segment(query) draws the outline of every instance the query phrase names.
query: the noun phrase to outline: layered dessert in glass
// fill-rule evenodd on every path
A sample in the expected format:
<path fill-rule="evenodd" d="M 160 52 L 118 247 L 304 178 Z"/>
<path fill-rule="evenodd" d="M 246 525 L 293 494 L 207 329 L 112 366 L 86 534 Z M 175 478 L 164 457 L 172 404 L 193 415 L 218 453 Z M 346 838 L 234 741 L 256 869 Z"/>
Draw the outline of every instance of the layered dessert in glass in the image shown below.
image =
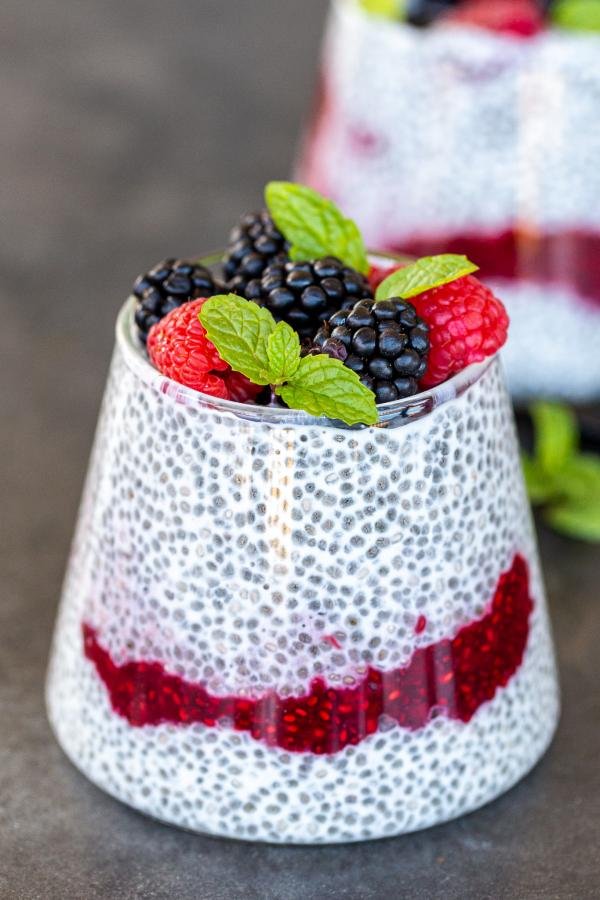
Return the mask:
<path fill-rule="evenodd" d="M 600 212 L 598 97 L 600 93 L 600 20 L 572 16 L 568 0 L 546 3 L 528 0 L 384 3 L 335 0 L 325 42 L 318 103 L 299 164 L 299 177 L 334 199 L 359 222 L 371 246 L 417 254 L 462 251 L 480 265 L 482 278 L 503 298 L 511 317 L 511 339 L 504 351 L 509 386 L 518 399 L 544 394 L 585 402 L 600 396 Z M 370 13 L 370 7 L 387 10 L 387 18 Z"/>
<path fill-rule="evenodd" d="M 50 721 L 65 753 L 96 785 L 144 813 L 190 829 L 234 838 L 299 843 L 330 843 L 388 836 L 426 827 L 474 809 L 508 789 L 536 763 L 550 742 L 558 716 L 557 681 L 543 585 L 510 408 L 497 351 L 475 353 L 468 366 L 452 372 L 460 354 L 441 350 L 440 310 L 450 294 L 470 308 L 470 348 L 495 317 L 505 337 L 502 306 L 471 274 L 438 284 L 408 299 L 393 296 L 403 284 L 384 279 L 375 293 L 361 273 L 337 259 L 345 275 L 322 277 L 319 288 L 341 302 L 340 311 L 315 313 L 315 283 L 293 308 L 272 286 L 282 266 L 290 285 L 335 264 L 331 257 L 299 262 L 266 213 L 259 228 L 242 224 L 220 270 L 171 259 L 141 279 L 117 318 L 116 345 L 67 574 L 46 692 Z M 252 316 L 270 311 L 289 336 L 304 311 L 318 330 L 302 343 L 300 367 L 261 386 L 233 368 L 238 356 L 221 342 L 223 311 L 230 308 Z M 301 407 L 298 373 L 308 366 L 357 386 L 355 415 L 338 406 L 343 419 L 311 414 Z M 394 267 L 389 259 L 370 256 L 372 285 Z M 413 353 L 422 361 L 418 385 L 404 372 Z M 221 294 L 223 277 L 254 301 Z M 386 383 L 403 396 L 379 403 Z M 168 293 L 187 277 L 190 297 Z M 365 329 L 377 333 L 377 351 L 369 351 Z M 356 361 L 360 348 L 375 389 Z M 424 390 L 423 380 L 438 380 L 445 364 L 449 376 Z M 382 377 L 388 360 L 393 360 L 393 382 Z M 393 356 L 392 336 L 405 347 Z M 248 336 L 234 320 L 241 343 Z"/>

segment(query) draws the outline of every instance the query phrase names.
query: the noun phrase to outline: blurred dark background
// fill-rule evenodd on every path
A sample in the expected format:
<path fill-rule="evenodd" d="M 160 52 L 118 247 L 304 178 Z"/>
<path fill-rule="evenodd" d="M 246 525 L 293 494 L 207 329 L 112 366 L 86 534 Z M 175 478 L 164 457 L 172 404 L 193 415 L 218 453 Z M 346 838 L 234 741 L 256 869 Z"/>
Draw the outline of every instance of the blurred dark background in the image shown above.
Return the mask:
<path fill-rule="evenodd" d="M 1 169 L 0 324 L 0 889 L 0 898 L 207 898 L 211 900 L 294 900 L 298 898 L 576 898 L 597 898 L 599 825 L 598 739 L 597 568 L 596 550 L 544 533 L 543 544 L 567 701 L 560 734 L 550 753 L 529 779 L 495 804 L 456 823 L 405 839 L 326 850 L 256 847 L 192 836 L 152 823 L 101 794 L 67 763 L 51 736 L 44 717 L 42 687 L 54 615 L 112 343 L 115 314 L 136 275 L 165 256 L 193 254 L 222 245 L 239 213 L 258 206 L 265 180 L 288 176 L 314 84 L 326 1 L 222 0 L 4 0 L 0 12 L 0 165 Z"/>
<path fill-rule="evenodd" d="M 240 213 L 260 203 L 263 183 L 290 172 L 300 124 L 312 91 L 325 6 L 324 0 L 293 3 L 172 0 L 4 0 L 0 12 L 0 150 L 1 292 L 0 357 L 1 551 L 4 594 L 0 616 L 11 618 L 1 633 L 13 644 L 32 639 L 40 666 L 32 677 L 41 673 L 113 339 L 114 318 L 136 275 L 168 255 L 194 254 L 221 246 Z"/>
<path fill-rule="evenodd" d="M 3 512 L 13 523 L 6 538 L 15 553 L 21 553 L 24 541 L 32 541 L 31 553 L 47 553 L 47 533 L 70 530 L 112 341 L 115 314 L 136 275 L 165 256 L 193 254 L 222 245 L 240 212 L 259 205 L 264 181 L 289 174 L 301 121 L 311 94 L 326 3 L 322 0 L 293 3 L 171 0 L 167 3 L 150 0 L 4 0 L 0 14 L 0 106 L 3 112 L 0 137 L 2 313 L 0 354 L 3 370 L 2 430 L 4 475 L 13 487 Z M 32 518 L 38 523 L 31 536 Z"/>

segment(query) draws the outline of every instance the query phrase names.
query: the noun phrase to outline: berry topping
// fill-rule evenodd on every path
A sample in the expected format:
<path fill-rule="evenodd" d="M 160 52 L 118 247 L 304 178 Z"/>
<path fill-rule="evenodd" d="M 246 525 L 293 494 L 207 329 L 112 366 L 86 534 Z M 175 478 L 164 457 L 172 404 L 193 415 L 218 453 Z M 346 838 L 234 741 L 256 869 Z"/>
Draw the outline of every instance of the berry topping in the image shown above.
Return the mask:
<path fill-rule="evenodd" d="M 199 312 L 207 298 L 200 298 L 174 309 L 150 329 L 147 342 L 148 353 L 152 362 L 162 374 L 190 388 L 217 397 L 245 402 L 254 402 L 262 387 L 254 385 L 241 374 L 232 372 L 229 365 L 221 359 L 215 347 L 208 339 L 198 317 Z"/>
<path fill-rule="evenodd" d="M 597 0 L 360 0 L 364 9 L 374 15 L 404 21 L 419 27 L 425 27 L 436 23 L 450 21 L 484 28 L 495 31 L 527 37 L 537 34 L 544 26 L 544 19 L 551 5 L 553 20 L 560 26 L 591 29 L 600 22 Z"/>
<path fill-rule="evenodd" d="M 506 340 L 508 319 L 501 302 L 473 276 L 478 267 L 462 254 L 447 253 L 404 262 L 398 257 L 382 257 L 375 266 L 369 263 L 364 240 L 355 222 L 345 217 L 333 202 L 306 187 L 287 182 L 270 182 L 265 189 L 266 211 L 245 215 L 231 234 L 231 242 L 223 261 L 224 274 L 233 291 L 227 294 L 209 270 L 192 262 L 168 259 L 135 282 L 134 293 L 138 300 L 135 320 L 152 362 L 165 375 L 190 388 L 222 398 L 251 403 L 282 401 L 288 408 L 354 425 L 375 425 L 379 419 L 378 405 L 415 395 L 421 387 L 433 387 L 473 363 L 495 353 Z"/>
<path fill-rule="evenodd" d="M 505 344 L 508 327 L 508 316 L 502 303 L 476 278 L 470 275 L 430 289 L 411 299 L 417 313 L 429 326 L 430 349 L 427 370 L 421 378 L 421 386 L 426 387 L 435 386 L 472 364 L 481 361 L 497 352 Z"/>
<path fill-rule="evenodd" d="M 370 299 L 360 301 L 351 308 L 336 312 L 319 330 L 314 340 L 314 347 L 318 352 L 325 353 L 343 361 L 345 366 L 357 373 L 362 383 L 375 393 L 377 403 L 383 403 L 414 395 L 418 390 L 418 383 L 426 371 L 429 342 L 428 326 L 418 316 L 411 302 L 398 298 L 392 298 L 378 302 Z"/>
<path fill-rule="evenodd" d="M 186 302 L 201 297 L 205 298 L 221 292 L 223 288 L 213 277 L 208 269 L 191 261 L 167 259 L 136 279 L 132 292 L 138 300 L 135 318 L 141 340 L 146 342 L 150 329 L 166 315 Z"/>
<path fill-rule="evenodd" d="M 358 300 L 372 298 L 372 293 L 366 278 L 334 257 L 325 257 L 312 262 L 288 262 L 269 266 L 261 278 L 250 282 L 247 286 L 245 296 L 268 309 L 277 321 L 286 321 L 304 338 L 312 337 L 322 323 L 338 310 L 354 305 Z"/>
<path fill-rule="evenodd" d="M 302 356 L 299 336 L 289 324 L 280 320 L 278 324 L 268 309 L 231 294 L 208 299 L 200 312 L 200 320 L 212 344 L 236 372 L 241 372 L 256 385 L 270 385 L 272 394 L 279 397 L 290 408 L 304 410 L 314 416 L 325 416 L 343 421 L 347 424 L 376 424 L 378 417 L 374 394 L 361 383 L 356 373 L 345 367 L 341 360 L 322 353 Z"/>
<path fill-rule="evenodd" d="M 261 277 L 266 267 L 272 262 L 285 262 L 288 257 L 289 244 L 274 223 L 267 210 L 246 214 L 231 232 L 227 251 L 223 260 L 223 270 L 230 290 L 242 296 L 249 281 Z"/>
<path fill-rule="evenodd" d="M 475 26 L 502 33 L 510 34 L 519 37 L 532 37 L 539 33 L 544 27 L 543 5 L 537 0 L 484 0 L 466 0 L 453 11 L 446 16 L 444 21 Z"/>
<path fill-rule="evenodd" d="M 236 371 L 231 370 L 224 373 L 223 379 L 227 388 L 230 400 L 242 403 L 256 403 L 259 396 L 264 390 L 263 386 L 253 384 L 247 377 Z"/>
<path fill-rule="evenodd" d="M 411 24 L 421 27 L 428 26 L 441 16 L 448 13 L 448 11 L 457 5 L 458 0 L 408 0 L 406 12 L 406 20 Z"/>

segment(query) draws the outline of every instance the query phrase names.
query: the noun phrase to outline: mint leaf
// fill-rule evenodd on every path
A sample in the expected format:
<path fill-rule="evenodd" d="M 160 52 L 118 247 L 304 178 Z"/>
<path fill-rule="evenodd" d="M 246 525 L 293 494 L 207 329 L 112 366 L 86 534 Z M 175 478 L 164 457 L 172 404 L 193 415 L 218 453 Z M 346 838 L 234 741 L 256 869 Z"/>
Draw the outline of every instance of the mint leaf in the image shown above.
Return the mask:
<path fill-rule="evenodd" d="M 555 403 L 539 402 L 530 409 L 535 429 L 535 457 L 523 457 L 523 467 L 528 493 L 533 504 L 542 504 L 544 521 L 557 531 L 571 537 L 593 542 L 600 541 L 600 456 L 578 453 L 579 434 L 575 415 L 566 407 Z"/>
<path fill-rule="evenodd" d="M 384 300 L 396 297 L 408 299 L 433 288 L 449 283 L 474 272 L 478 270 L 478 266 L 469 261 L 466 256 L 451 254 L 443 254 L 438 256 L 424 257 L 409 265 L 395 271 L 381 282 L 376 292 L 376 300 Z"/>
<path fill-rule="evenodd" d="M 324 415 L 333 419 L 338 419 L 349 425 L 361 423 L 369 425 L 377 423 L 378 417 L 374 394 L 361 383 L 356 373 L 348 368 L 340 361 L 322 354 L 302 358 L 293 379 L 288 385 L 276 388 L 276 391 L 290 407 L 302 409 L 315 416 Z"/>
<path fill-rule="evenodd" d="M 559 27 L 572 30 L 596 32 L 600 31 L 600 5 L 597 0 L 560 0 L 553 6 L 551 14 L 553 23 Z"/>
<path fill-rule="evenodd" d="M 268 353 L 268 340 L 275 327 L 275 322 L 270 312 L 254 303 L 233 294 L 213 296 L 204 303 L 199 313 L 199 319 L 206 332 L 209 339 L 215 346 L 219 354 L 234 370 L 243 374 L 255 384 L 265 385 L 270 383 L 270 361 Z"/>
<path fill-rule="evenodd" d="M 578 431 L 575 416 L 567 407 L 555 403 L 543 402 L 537 402 L 530 410 L 535 430 L 535 459 L 542 471 L 548 474 L 554 474 L 559 473 L 569 459 L 575 455 L 578 442 Z"/>
<path fill-rule="evenodd" d="M 324 415 L 351 424 L 375 424 L 378 418 L 374 394 L 363 385 L 356 374 L 340 362 L 325 355 L 311 356 L 301 359 L 299 337 L 288 324 L 281 322 L 277 324 L 269 311 L 235 294 L 213 296 L 204 303 L 199 313 L 199 319 L 219 354 L 235 371 L 240 372 L 257 385 L 273 384 L 276 391 L 291 408 L 301 409 L 315 416 Z"/>
<path fill-rule="evenodd" d="M 401 11 L 401 6 L 403 6 L 402 0 L 361 0 L 361 4 L 365 11 L 375 16 L 397 19 Z"/>
<path fill-rule="evenodd" d="M 544 514 L 545 521 L 556 530 L 568 536 L 592 542 L 600 542 L 600 497 L 596 496 L 587 500 L 580 499 L 576 500 L 568 499 L 549 507 Z"/>
<path fill-rule="evenodd" d="M 542 504 L 546 503 L 556 496 L 556 485 L 551 477 L 540 469 L 536 461 L 526 456 L 522 456 L 522 466 L 528 495 L 532 504 Z"/>
<path fill-rule="evenodd" d="M 312 260 L 331 255 L 339 258 L 347 265 L 363 273 L 367 273 L 369 269 L 364 243 L 358 227 L 352 220 L 345 218 L 336 205 L 310 188 L 290 182 L 270 182 L 265 189 L 266 204 L 275 223 L 290 244 L 290 257 L 295 260 Z"/>
<path fill-rule="evenodd" d="M 557 476 L 560 487 L 560 493 L 570 499 L 583 500 L 596 498 L 600 503 L 600 457 L 589 454 L 581 454 L 569 460 Z"/>
<path fill-rule="evenodd" d="M 269 366 L 270 383 L 276 385 L 291 379 L 297 371 L 300 361 L 300 342 L 298 334 L 286 322 L 279 322 L 268 338 L 267 347 Z"/>

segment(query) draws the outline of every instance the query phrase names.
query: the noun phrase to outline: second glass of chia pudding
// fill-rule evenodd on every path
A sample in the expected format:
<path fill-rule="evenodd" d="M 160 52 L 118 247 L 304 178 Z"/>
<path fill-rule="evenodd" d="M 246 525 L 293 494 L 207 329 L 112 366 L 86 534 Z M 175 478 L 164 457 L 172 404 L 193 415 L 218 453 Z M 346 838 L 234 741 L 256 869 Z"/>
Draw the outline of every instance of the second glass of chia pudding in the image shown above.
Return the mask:
<path fill-rule="evenodd" d="M 170 259 L 139 279 L 117 322 L 116 345 L 67 574 L 48 679 L 48 711 L 57 738 L 70 759 L 99 787 L 146 814 L 189 829 L 242 839 L 298 843 L 330 843 L 384 837 L 423 828 L 472 810 L 506 791 L 535 764 L 551 741 L 558 717 L 558 689 L 546 604 L 510 406 L 497 353 L 508 325 L 501 303 L 476 278 L 466 257 L 448 255 L 405 264 L 364 253 L 359 232 L 331 204 L 299 185 L 274 184 L 267 189 L 268 211 L 246 216 L 235 230 L 222 266 Z"/>
<path fill-rule="evenodd" d="M 482 279 L 504 300 L 511 317 L 511 339 L 504 352 L 509 388 L 518 401 L 542 395 L 586 403 L 600 397 L 600 217 L 598 159 L 600 151 L 600 4 L 565 0 L 334 0 L 324 45 L 318 104 L 299 162 L 298 177 L 335 200 L 358 221 L 370 246 L 414 254 L 464 252 L 480 266 Z"/>

